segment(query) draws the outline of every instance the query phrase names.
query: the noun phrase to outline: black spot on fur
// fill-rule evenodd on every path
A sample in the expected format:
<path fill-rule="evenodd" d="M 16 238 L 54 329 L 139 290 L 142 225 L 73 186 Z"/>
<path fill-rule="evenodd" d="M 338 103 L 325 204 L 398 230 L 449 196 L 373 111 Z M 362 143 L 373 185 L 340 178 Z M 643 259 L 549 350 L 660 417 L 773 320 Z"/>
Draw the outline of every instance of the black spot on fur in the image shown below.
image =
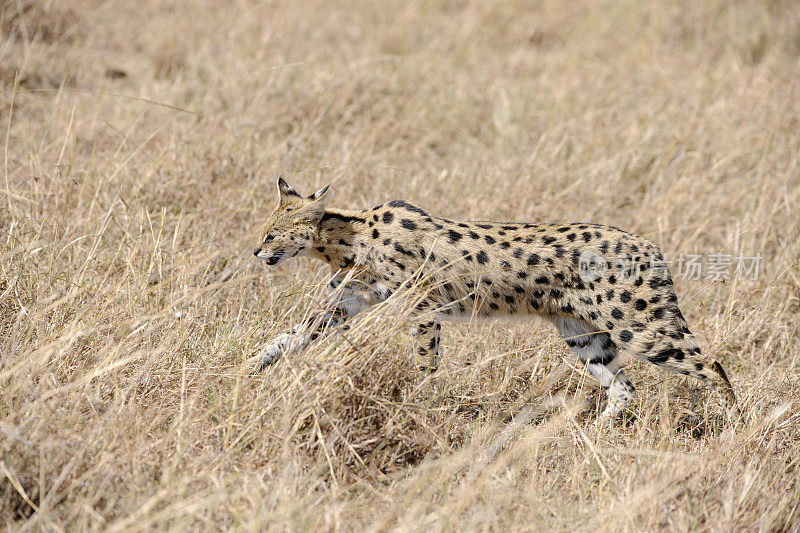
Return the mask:
<path fill-rule="evenodd" d="M 322 217 L 320 221 L 324 222 L 332 220 L 336 220 L 347 223 L 358 222 L 365 223 L 365 219 L 358 217 L 343 215 L 335 213 L 331 213 L 325 212 Z"/>
<path fill-rule="evenodd" d="M 455 243 L 459 241 L 462 237 L 462 234 L 453 230 L 448 230 L 448 237 L 451 242 L 451 243 Z"/>
<path fill-rule="evenodd" d="M 383 222 L 387 224 L 392 222 L 394 218 L 394 217 L 393 213 L 389 212 L 385 212 L 382 217 Z"/>
<path fill-rule="evenodd" d="M 527 272 L 523 271 L 518 271 L 517 274 L 518 277 L 522 279 L 524 279 L 528 276 Z"/>
<path fill-rule="evenodd" d="M 534 253 L 532 253 L 529 257 L 527 261 L 528 266 L 538 265 L 540 262 L 540 258 L 538 254 Z"/>
<path fill-rule="evenodd" d="M 626 290 L 623 290 L 620 294 L 619 298 L 621 302 L 625 303 L 629 302 L 632 298 L 632 296 L 630 292 Z"/>
<path fill-rule="evenodd" d="M 624 342 L 629 342 L 633 337 L 633 335 L 631 331 L 627 330 L 622 330 L 619 335 L 620 339 Z"/>
<path fill-rule="evenodd" d="M 600 338 L 602 350 L 609 350 L 615 346 L 611 339 L 611 336 L 607 333 L 596 334 Z"/>
<path fill-rule="evenodd" d="M 540 276 L 535 279 L 534 282 L 538 284 L 548 284 L 549 282 L 549 278 L 545 276 Z"/>
<path fill-rule="evenodd" d="M 475 240 L 479 239 L 480 237 L 476 232 L 472 231 L 470 231 L 468 235 L 469 235 L 469 237 Z"/>
<path fill-rule="evenodd" d="M 486 242 L 486 243 L 490 245 L 495 243 L 496 241 L 494 238 L 488 235 L 487 234 L 484 238 Z"/>
<path fill-rule="evenodd" d="M 639 310 L 639 311 L 643 310 L 647 307 L 647 303 L 645 300 L 640 298 L 635 301 L 634 304 L 635 309 Z"/>
<path fill-rule="evenodd" d="M 602 365 L 606 365 L 610 363 L 615 359 L 616 355 L 613 351 L 605 351 L 602 355 L 592 358 L 587 361 L 589 364 Z"/>
<path fill-rule="evenodd" d="M 377 229 L 373 229 L 371 234 L 373 239 L 378 239 L 380 236 L 380 234 L 378 230 Z"/>
<path fill-rule="evenodd" d="M 478 263 L 483 264 L 487 263 L 489 261 L 489 257 L 488 256 L 484 251 L 479 251 L 475 256 L 475 257 L 478 262 Z"/>
<path fill-rule="evenodd" d="M 401 226 L 406 229 L 411 230 L 415 230 L 417 227 L 416 223 L 408 219 L 402 219 L 401 222 Z"/>
<path fill-rule="evenodd" d="M 667 362 L 671 359 L 682 361 L 684 357 L 682 351 L 674 348 L 662 350 L 655 354 L 646 356 L 648 360 L 656 364 L 662 364 Z"/>
<path fill-rule="evenodd" d="M 555 237 L 552 237 L 548 236 L 542 238 L 543 243 L 547 245 L 551 244 L 557 240 Z"/>
<path fill-rule="evenodd" d="M 394 249 L 400 253 L 407 256 L 414 257 L 415 257 L 414 253 L 406 249 L 398 243 L 394 242 Z"/>
<path fill-rule="evenodd" d="M 613 317 L 618 320 L 623 318 L 624 316 L 623 312 L 619 309 L 618 308 L 614 308 L 611 313 L 612 317 Z"/>
<path fill-rule="evenodd" d="M 410 204 L 403 200 L 396 200 L 388 203 L 389 206 L 401 208 L 411 212 L 416 213 L 422 216 L 428 216 L 426 212 L 420 208 Z"/>

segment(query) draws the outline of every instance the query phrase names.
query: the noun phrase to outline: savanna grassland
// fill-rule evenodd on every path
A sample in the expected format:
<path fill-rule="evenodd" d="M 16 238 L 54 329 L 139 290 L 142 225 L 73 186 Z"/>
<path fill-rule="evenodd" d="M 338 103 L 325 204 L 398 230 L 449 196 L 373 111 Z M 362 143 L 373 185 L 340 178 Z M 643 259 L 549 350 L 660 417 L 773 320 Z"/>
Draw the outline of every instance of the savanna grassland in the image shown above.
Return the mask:
<path fill-rule="evenodd" d="M 0 524 L 15 530 L 273 529 L 278 530 L 601 530 L 798 531 L 800 511 L 800 5 L 791 0 L 647 2 L 395 1 L 380 2 L 0 0 Z M 412 341 L 407 313 L 379 307 L 348 330 L 257 374 L 250 361 L 263 343 L 313 311 L 323 299 L 326 269 L 304 258 L 272 270 L 252 257 L 259 226 L 276 202 L 275 178 L 281 173 L 303 193 L 331 183 L 330 205 L 364 208 L 401 197 L 448 217 L 545 222 L 591 221 L 622 227 L 658 242 L 669 257 L 723 255 L 760 257 L 759 271 L 746 276 L 675 276 L 682 309 L 708 355 L 724 363 L 740 399 L 745 421 L 734 429 L 722 419 L 718 402 L 698 383 L 631 360 L 625 368 L 640 392 L 623 420 L 607 431 L 591 426 L 605 398 L 551 327 L 537 322 L 451 325 L 443 337 L 443 364 L 433 376 L 416 372 L 408 365 Z"/>

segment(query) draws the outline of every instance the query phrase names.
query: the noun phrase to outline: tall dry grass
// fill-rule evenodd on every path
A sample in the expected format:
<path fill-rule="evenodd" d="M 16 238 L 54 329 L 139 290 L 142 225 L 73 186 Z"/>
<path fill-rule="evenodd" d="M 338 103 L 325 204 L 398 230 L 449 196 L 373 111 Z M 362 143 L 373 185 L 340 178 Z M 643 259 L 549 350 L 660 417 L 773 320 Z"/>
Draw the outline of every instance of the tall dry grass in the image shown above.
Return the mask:
<path fill-rule="evenodd" d="M 0 129 L 2 144 L 0 224 L 0 522 L 17 530 L 220 528 L 295 530 L 797 530 L 800 513 L 800 359 L 798 355 L 800 296 L 800 9 L 794 1 L 615 2 L 278 2 L 58 1 L 0 0 Z M 699 385 L 632 361 L 627 368 L 639 391 L 629 416 L 608 432 L 591 429 L 602 397 L 568 349 L 542 324 L 460 324 L 445 328 L 442 369 L 431 377 L 411 370 L 407 317 L 395 308 L 377 308 L 347 331 L 256 375 L 247 361 L 264 342 L 324 302 L 320 266 L 304 259 L 270 272 L 250 256 L 259 223 L 275 202 L 274 179 L 281 171 L 304 192 L 331 182 L 333 205 L 361 208 L 403 197 L 451 217 L 539 221 L 594 221 L 623 227 L 657 240 L 668 254 L 762 255 L 758 280 L 677 280 L 684 311 L 708 354 L 725 363 L 745 411 L 745 423 L 735 430 L 718 422 L 719 409 Z"/>

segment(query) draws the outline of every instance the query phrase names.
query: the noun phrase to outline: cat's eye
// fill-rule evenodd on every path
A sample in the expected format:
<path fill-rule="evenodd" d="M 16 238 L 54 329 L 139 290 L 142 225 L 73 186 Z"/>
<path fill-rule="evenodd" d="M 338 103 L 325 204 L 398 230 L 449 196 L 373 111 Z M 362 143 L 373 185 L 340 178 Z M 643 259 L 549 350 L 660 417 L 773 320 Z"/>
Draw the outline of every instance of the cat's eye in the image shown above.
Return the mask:
<path fill-rule="evenodd" d="M 274 240 L 274 236 L 273 235 L 269 235 L 264 239 L 264 243 L 268 243 Z"/>

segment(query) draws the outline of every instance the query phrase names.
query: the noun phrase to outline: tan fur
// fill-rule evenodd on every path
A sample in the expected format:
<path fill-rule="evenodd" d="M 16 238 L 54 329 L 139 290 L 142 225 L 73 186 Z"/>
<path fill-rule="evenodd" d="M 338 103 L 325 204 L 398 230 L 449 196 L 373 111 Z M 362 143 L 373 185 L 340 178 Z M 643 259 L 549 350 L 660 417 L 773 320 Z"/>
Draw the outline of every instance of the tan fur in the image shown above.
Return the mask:
<path fill-rule="evenodd" d="M 481 221 L 463 222 L 437 217 L 400 199 L 362 211 L 330 209 L 323 206 L 326 188 L 305 199 L 279 179 L 279 204 L 262 228 L 261 243 L 254 254 L 274 265 L 301 252 L 328 263 L 336 275 L 330 285 L 336 288 L 349 271 L 354 271 L 348 283 L 351 307 L 357 310 L 389 297 L 413 277 L 423 298 L 417 309 L 444 319 L 466 316 L 538 315 L 550 320 L 609 394 L 609 403 L 603 417 L 610 418 L 621 412 L 635 389 L 619 367 L 619 351 L 679 373 L 709 381 L 732 409 L 736 400 L 731 386 L 720 363 L 705 360 L 679 309 L 672 282 L 658 247 L 648 240 L 612 227 L 586 223 L 558 224 L 508 223 Z M 433 370 L 437 364 L 440 323 L 429 318 L 418 326 L 416 332 L 421 338 L 416 358 L 419 364 Z M 289 345 L 274 346 L 264 362 L 274 362 Z M 346 318 L 352 315 L 345 304 L 338 310 Z M 586 269 L 589 258 L 594 268 Z"/>

